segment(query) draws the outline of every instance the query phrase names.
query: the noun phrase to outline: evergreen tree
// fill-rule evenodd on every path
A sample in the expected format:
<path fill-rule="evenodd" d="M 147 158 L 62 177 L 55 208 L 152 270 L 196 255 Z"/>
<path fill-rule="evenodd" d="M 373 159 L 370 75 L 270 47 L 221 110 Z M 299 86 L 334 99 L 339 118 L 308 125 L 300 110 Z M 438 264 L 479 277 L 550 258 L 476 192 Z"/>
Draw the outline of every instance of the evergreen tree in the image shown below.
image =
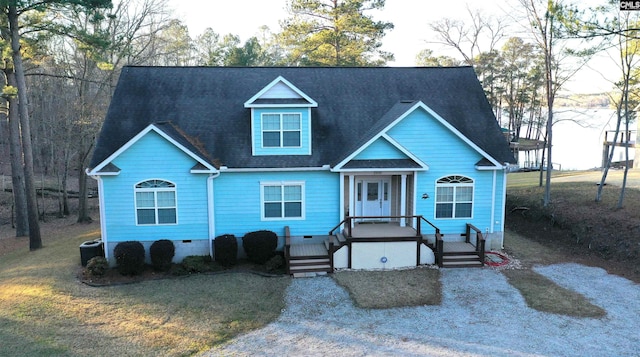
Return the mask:
<path fill-rule="evenodd" d="M 370 16 L 364 13 L 369 10 L 382 10 L 385 4 L 385 0 L 290 0 L 288 4 L 288 10 L 291 15 L 289 19 L 284 20 L 281 24 L 283 31 L 280 35 L 280 40 L 288 54 L 286 64 L 304 66 L 370 66 L 383 65 L 393 59 L 393 55 L 380 49 L 385 32 L 393 28 L 393 24 L 388 22 L 376 21 Z"/>

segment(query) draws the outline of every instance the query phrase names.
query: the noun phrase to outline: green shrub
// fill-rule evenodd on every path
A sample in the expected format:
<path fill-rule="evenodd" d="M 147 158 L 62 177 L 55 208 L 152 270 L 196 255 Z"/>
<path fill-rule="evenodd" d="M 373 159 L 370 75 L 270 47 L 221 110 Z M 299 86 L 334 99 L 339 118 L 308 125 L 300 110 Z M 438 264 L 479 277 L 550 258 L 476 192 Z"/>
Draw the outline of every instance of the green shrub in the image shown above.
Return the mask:
<path fill-rule="evenodd" d="M 267 272 L 275 272 L 281 269 L 285 264 L 285 262 L 283 256 L 279 254 L 276 254 L 265 263 L 265 268 Z"/>
<path fill-rule="evenodd" d="M 275 250 L 277 247 L 278 240 L 277 236 L 273 231 L 262 230 L 261 231 L 249 232 L 242 238 L 243 242 L 243 247 L 247 256 L 248 260 L 258 264 L 264 264 L 275 255 Z"/>
<path fill-rule="evenodd" d="M 171 267 L 172 260 L 174 256 L 175 252 L 175 247 L 172 241 L 164 239 L 153 242 L 150 248 L 150 256 L 152 265 L 155 270 L 164 272 L 168 271 Z"/>
<path fill-rule="evenodd" d="M 208 272 L 213 270 L 212 265 L 212 261 L 211 257 L 207 255 L 199 256 L 194 255 L 192 256 L 188 256 L 184 258 L 181 264 L 185 271 L 189 273 L 197 273 Z"/>
<path fill-rule="evenodd" d="M 87 263 L 86 269 L 89 274 L 94 277 L 100 277 L 104 275 L 109 268 L 108 262 L 106 258 L 101 256 L 97 256 L 90 259 Z"/>
<path fill-rule="evenodd" d="M 227 267 L 235 265 L 237 263 L 238 249 L 238 245 L 236 237 L 233 235 L 227 235 L 229 234 L 219 236 L 214 239 L 214 253 L 215 261 L 221 265 Z"/>
<path fill-rule="evenodd" d="M 137 241 L 125 241 L 117 244 L 114 250 L 114 256 L 116 260 L 118 272 L 123 275 L 136 275 L 141 273 L 144 269 L 145 250 L 143 244 Z"/>

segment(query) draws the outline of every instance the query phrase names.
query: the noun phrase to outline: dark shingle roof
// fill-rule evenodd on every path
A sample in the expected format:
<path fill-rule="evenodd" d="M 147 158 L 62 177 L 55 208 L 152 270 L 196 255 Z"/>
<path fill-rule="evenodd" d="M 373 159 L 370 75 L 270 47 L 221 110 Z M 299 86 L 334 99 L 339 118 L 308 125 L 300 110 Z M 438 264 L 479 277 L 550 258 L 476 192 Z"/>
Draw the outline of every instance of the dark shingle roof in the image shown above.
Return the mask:
<path fill-rule="evenodd" d="M 452 125 L 464 135 L 499 162 L 515 163 L 472 67 L 423 68 L 261 67 L 124 67 L 94 152 L 90 167 L 94 168 L 151 123 L 168 121 L 178 128 L 183 137 L 202 145 L 190 145 L 211 162 L 215 160 L 231 168 L 300 167 L 317 167 L 327 164 L 334 165 L 390 122 L 420 100 Z M 250 109 L 243 104 L 279 76 L 283 77 L 319 104 L 312 110 L 312 156 L 252 156 L 251 150 Z"/>

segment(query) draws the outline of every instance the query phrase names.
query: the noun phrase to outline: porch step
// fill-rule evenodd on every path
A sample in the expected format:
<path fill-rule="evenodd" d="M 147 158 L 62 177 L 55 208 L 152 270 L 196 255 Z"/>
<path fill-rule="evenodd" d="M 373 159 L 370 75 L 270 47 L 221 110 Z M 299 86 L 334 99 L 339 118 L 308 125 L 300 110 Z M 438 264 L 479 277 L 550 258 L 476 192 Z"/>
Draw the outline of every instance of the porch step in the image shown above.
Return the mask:
<path fill-rule="evenodd" d="M 469 261 L 451 262 L 443 261 L 443 268 L 468 268 L 475 267 L 479 268 L 483 267 L 483 264 L 479 262 L 475 261 Z"/>
<path fill-rule="evenodd" d="M 333 271 L 332 270 L 329 257 L 318 258 L 316 257 L 298 257 L 295 259 L 289 259 L 289 271 L 294 277 L 298 277 L 311 276 L 311 274 L 325 274 Z"/>
<path fill-rule="evenodd" d="M 462 254 L 453 255 L 453 254 L 443 256 L 442 267 L 445 268 L 476 267 L 483 267 L 484 265 L 480 258 L 477 254 L 462 253 Z"/>

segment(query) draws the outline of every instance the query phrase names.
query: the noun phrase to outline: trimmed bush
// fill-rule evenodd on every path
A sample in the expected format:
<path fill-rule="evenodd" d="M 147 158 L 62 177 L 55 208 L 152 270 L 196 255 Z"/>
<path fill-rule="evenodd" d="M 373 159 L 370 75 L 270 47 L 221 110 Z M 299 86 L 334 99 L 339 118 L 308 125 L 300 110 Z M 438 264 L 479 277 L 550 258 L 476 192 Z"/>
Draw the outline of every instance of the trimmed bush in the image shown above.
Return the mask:
<path fill-rule="evenodd" d="M 272 257 L 265 263 L 265 267 L 266 271 L 272 273 L 277 271 L 281 269 L 285 265 L 285 261 L 282 255 L 278 254 L 277 254 Z"/>
<path fill-rule="evenodd" d="M 108 262 L 105 257 L 97 256 L 90 259 L 87 263 L 86 269 L 89 274 L 94 277 L 99 277 L 103 276 L 106 272 L 108 270 L 109 266 Z"/>
<path fill-rule="evenodd" d="M 114 250 L 114 256 L 116 260 L 118 272 L 123 275 L 136 275 L 141 273 L 144 269 L 145 250 L 143 244 L 137 241 L 125 241 L 117 244 Z"/>
<path fill-rule="evenodd" d="M 213 243 L 214 245 L 214 257 L 216 262 L 223 266 L 227 267 L 235 265 L 237 263 L 238 249 L 238 245 L 236 237 L 233 235 L 225 234 L 227 235 L 222 235 L 215 238 Z"/>
<path fill-rule="evenodd" d="M 253 262 L 259 264 L 264 264 L 275 255 L 275 249 L 277 248 L 278 238 L 274 232 L 266 230 L 260 230 L 262 231 L 248 232 L 242 239 L 244 249 L 248 259 Z"/>
<path fill-rule="evenodd" d="M 155 270 L 164 272 L 168 271 L 171 267 L 172 260 L 174 256 L 175 252 L 175 247 L 173 242 L 169 240 L 164 239 L 153 242 L 150 248 L 150 256 L 152 265 Z"/>
<path fill-rule="evenodd" d="M 207 255 L 199 256 L 194 255 L 192 256 L 188 256 L 184 258 L 181 264 L 184 269 L 187 273 L 199 273 L 208 272 L 213 270 L 211 257 Z"/>

